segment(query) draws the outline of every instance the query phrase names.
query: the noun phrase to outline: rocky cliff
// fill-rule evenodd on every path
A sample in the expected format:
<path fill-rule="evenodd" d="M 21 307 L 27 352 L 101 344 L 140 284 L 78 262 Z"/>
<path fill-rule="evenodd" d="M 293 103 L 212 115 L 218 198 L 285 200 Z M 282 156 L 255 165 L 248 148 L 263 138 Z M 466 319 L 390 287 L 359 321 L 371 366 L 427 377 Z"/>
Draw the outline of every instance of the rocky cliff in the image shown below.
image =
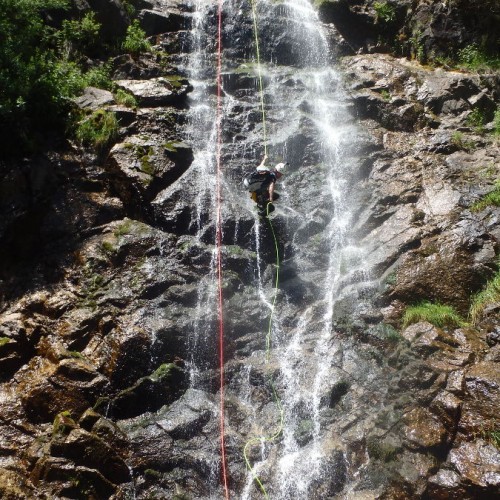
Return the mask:
<path fill-rule="evenodd" d="M 261 126 L 249 4 L 234 0 L 224 8 L 224 129 L 223 286 L 226 326 L 226 427 L 230 488 L 235 498 L 260 498 L 241 453 L 247 439 L 276 427 L 277 405 L 267 381 L 273 378 L 285 408 L 285 430 L 272 446 L 251 452 L 253 463 L 263 462 L 259 475 L 275 498 L 496 498 L 500 481 L 498 409 L 500 405 L 498 255 L 500 208 L 485 198 L 496 189 L 500 154 L 494 119 L 500 96 L 500 75 L 493 71 L 473 72 L 423 64 L 482 39 L 491 52 L 497 50 L 493 21 L 499 13 L 495 2 L 339 1 L 320 2 L 312 31 L 322 31 L 316 43 L 328 56 L 328 61 L 302 56 L 306 37 L 314 37 L 296 19 L 313 15 L 307 6 L 297 15 L 287 3 L 265 2 L 259 11 L 265 94 L 271 125 L 270 151 L 291 163 L 273 221 L 281 260 L 273 354 L 266 360 L 265 344 L 269 305 L 262 297 L 272 297 L 276 269 L 275 250 L 268 224 L 258 219 L 238 182 L 261 159 Z M 112 70 L 118 86 L 136 97 L 137 108 L 120 106 L 110 92 L 89 87 L 76 103 L 83 109 L 114 111 L 121 123 L 117 142 L 98 152 L 72 144 L 23 161 L 3 162 L 1 186 L 0 445 L 0 491 L 5 498 L 214 498 L 222 495 L 219 475 L 218 362 L 216 335 L 214 256 L 215 226 L 211 156 L 213 152 L 214 67 L 216 6 L 206 2 L 136 1 L 138 19 L 156 47 L 150 55 L 115 57 Z M 404 312 L 423 302 L 454 307 L 454 321 L 409 320 Z M 339 126 L 334 147 L 326 148 L 315 127 L 329 113 L 321 128 Z M 311 89 L 322 78 L 327 80 L 317 115 Z M 480 307 L 473 296 L 485 288 L 490 294 Z M 111 1 L 98 3 L 122 12 L 120 1 Z M 290 470 L 282 459 L 300 457 Z M 326 66 L 340 68 L 340 74 L 325 72 Z M 333 197 L 325 187 L 334 178 Z M 319 466 L 309 457 L 320 453 Z"/>

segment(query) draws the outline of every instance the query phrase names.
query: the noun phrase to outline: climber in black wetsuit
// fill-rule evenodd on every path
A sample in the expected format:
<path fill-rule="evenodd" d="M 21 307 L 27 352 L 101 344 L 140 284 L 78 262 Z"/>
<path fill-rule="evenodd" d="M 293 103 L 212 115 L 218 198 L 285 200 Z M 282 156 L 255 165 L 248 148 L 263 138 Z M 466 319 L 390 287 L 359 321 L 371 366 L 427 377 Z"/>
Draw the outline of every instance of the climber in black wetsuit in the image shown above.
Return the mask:
<path fill-rule="evenodd" d="M 249 191 L 250 191 L 252 200 L 256 202 L 259 209 L 259 215 L 264 216 L 274 211 L 274 207 L 273 203 L 279 196 L 274 190 L 275 184 L 278 179 L 280 179 L 287 164 L 288 163 L 278 163 L 273 170 L 266 166 L 265 164 L 268 157 L 265 155 L 262 161 L 254 173 L 253 173 L 245 180 L 245 184 Z"/>

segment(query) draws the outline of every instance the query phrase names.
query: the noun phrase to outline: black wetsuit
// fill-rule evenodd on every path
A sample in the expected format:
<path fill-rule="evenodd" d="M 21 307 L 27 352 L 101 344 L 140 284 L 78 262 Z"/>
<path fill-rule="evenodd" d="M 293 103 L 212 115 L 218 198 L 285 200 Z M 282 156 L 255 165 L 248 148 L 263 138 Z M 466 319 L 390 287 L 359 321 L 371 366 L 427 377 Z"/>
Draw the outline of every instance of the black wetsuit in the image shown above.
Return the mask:
<path fill-rule="evenodd" d="M 261 200 L 263 201 L 267 201 L 269 197 L 268 190 L 270 185 L 276 182 L 277 178 L 275 172 L 270 171 L 266 171 L 262 172 L 256 171 L 250 176 L 248 188 L 250 192 L 255 192 L 257 195 L 257 201 L 260 205 Z"/>
<path fill-rule="evenodd" d="M 256 171 L 248 179 L 248 189 L 252 194 L 252 199 L 256 202 L 259 209 L 259 215 L 263 217 L 274 211 L 274 205 L 269 203 L 269 186 L 277 181 L 277 174 L 273 171 L 266 171 L 262 172 Z M 278 199 L 279 194 L 275 192 L 273 196 L 274 200 Z"/>

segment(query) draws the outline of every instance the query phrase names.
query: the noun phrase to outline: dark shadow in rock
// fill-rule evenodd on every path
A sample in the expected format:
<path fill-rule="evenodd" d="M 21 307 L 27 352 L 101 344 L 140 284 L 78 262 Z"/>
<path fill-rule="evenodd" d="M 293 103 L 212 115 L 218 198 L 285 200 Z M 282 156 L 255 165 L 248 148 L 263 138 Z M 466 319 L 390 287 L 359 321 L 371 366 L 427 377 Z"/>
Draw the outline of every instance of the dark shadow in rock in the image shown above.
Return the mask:
<path fill-rule="evenodd" d="M 172 363 L 168 363 L 160 366 L 150 376 L 141 378 L 132 386 L 122 391 L 115 397 L 110 400 L 106 410 L 109 417 L 116 419 L 121 419 L 134 417 L 147 412 L 152 412 L 156 411 L 164 405 L 170 404 L 181 396 L 188 386 L 188 374 L 182 369 Z"/>

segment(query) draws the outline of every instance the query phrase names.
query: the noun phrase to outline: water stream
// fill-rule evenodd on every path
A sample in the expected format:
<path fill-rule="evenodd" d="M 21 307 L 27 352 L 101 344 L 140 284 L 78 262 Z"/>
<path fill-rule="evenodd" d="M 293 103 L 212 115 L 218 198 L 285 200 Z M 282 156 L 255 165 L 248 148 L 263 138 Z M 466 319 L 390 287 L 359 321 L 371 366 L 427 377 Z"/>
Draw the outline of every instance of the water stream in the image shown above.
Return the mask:
<path fill-rule="evenodd" d="M 340 81 L 324 31 L 309 0 L 260 0 L 257 5 L 262 52 L 261 57 L 269 140 L 268 147 L 274 160 L 287 159 L 291 164 L 290 172 L 279 185 L 280 198 L 274 221 L 278 229 L 278 238 L 287 241 L 281 248 L 286 268 L 294 267 L 296 280 L 309 283 L 309 295 L 302 303 L 286 292 L 280 293 L 272 329 L 272 351 L 269 363 L 273 368 L 276 386 L 284 409 L 285 427 L 277 442 L 263 444 L 252 455 L 255 474 L 262 474 L 269 495 L 277 499 L 312 498 L 312 493 L 331 470 L 332 455 L 340 463 L 346 460 L 335 443 L 334 432 L 325 416 L 329 391 L 345 377 L 339 362 L 344 354 L 336 336 L 334 320 L 336 303 L 353 287 L 346 286 L 360 280 L 364 252 L 349 237 L 353 214 L 346 196 L 355 176 L 355 163 L 348 161 L 354 126 L 344 104 Z M 215 206 L 214 192 L 216 133 L 214 83 L 214 43 L 209 41 L 214 32 L 214 6 L 200 0 L 195 3 L 191 53 L 186 68 L 195 91 L 191 94 L 187 138 L 194 148 L 193 181 L 196 186 L 198 214 L 193 222 L 200 242 L 205 236 L 207 206 Z M 228 123 L 237 116 L 241 140 L 226 137 L 225 156 L 228 165 L 237 164 L 237 156 L 258 158 L 263 149 L 256 73 L 253 67 L 249 72 L 250 87 L 224 93 L 224 115 Z M 213 259 L 210 272 L 200 284 L 197 310 L 190 346 L 191 387 L 200 388 L 200 374 L 214 366 L 206 361 L 217 354 L 214 344 L 215 263 Z M 266 419 L 256 411 L 256 391 L 250 388 L 250 377 L 254 368 L 265 371 L 264 331 L 261 346 L 241 364 L 230 385 L 229 396 L 238 400 L 247 420 L 247 440 L 259 432 L 266 436 L 274 432 L 277 408 L 272 402 L 265 407 Z M 227 25 L 225 38 L 231 49 L 225 52 L 224 71 L 244 62 L 250 68 L 255 59 L 248 31 L 251 21 L 250 3 L 239 0 L 226 0 L 224 10 Z M 270 256 L 262 253 L 262 241 L 271 234 L 254 215 L 252 250 L 256 252 L 255 271 L 255 293 L 266 317 L 272 309 L 273 274 L 265 271 Z M 227 177 L 224 181 L 225 196 L 235 210 L 246 213 L 253 209 L 251 202 L 236 192 L 238 188 Z M 261 498 L 249 471 L 235 496 L 242 499 Z M 221 492 L 216 478 L 218 464 L 214 463 L 207 497 L 217 497 Z M 232 244 L 241 243 L 239 226 L 236 222 Z M 315 199 L 304 201 L 305 188 Z M 248 57 L 230 60 L 231 53 Z M 242 173 L 232 171 L 232 181 Z M 230 456 L 229 460 L 241 461 L 241 457 Z"/>

